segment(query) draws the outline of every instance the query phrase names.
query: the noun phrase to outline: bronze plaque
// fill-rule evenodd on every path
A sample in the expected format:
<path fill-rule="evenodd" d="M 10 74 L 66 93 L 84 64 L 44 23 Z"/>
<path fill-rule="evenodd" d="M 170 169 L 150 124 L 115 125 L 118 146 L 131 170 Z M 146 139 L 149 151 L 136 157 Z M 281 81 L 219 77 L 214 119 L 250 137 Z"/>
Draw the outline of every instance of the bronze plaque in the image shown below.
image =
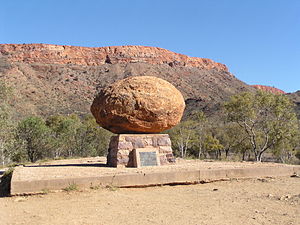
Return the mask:
<path fill-rule="evenodd" d="M 154 152 L 139 152 L 140 160 L 140 164 L 142 167 L 145 166 L 155 166 L 159 165 L 157 163 L 157 158 L 156 151 L 152 151 Z"/>
<path fill-rule="evenodd" d="M 156 166 L 160 166 L 160 164 L 158 148 L 137 148 L 139 149 L 134 149 L 134 166 L 137 167 Z"/>

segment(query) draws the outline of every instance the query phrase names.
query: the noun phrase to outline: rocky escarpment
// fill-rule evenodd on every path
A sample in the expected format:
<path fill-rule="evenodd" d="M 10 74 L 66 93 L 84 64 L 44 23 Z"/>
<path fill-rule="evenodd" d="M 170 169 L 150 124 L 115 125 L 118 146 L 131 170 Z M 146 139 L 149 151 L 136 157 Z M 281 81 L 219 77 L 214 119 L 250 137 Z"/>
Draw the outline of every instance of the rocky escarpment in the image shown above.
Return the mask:
<path fill-rule="evenodd" d="M 265 91 L 268 92 L 275 94 L 286 94 L 284 91 L 277 88 L 268 86 L 260 85 L 250 85 L 253 87 L 259 90 Z"/>
<path fill-rule="evenodd" d="M 215 62 L 209 59 L 193 57 L 189 57 L 185 55 L 176 53 L 157 47 L 133 46 L 118 46 L 94 48 L 70 46 L 64 46 L 44 44 L 8 44 L 6 45 L 0 45 L 0 54 L 6 56 L 9 61 L 14 62 L 34 63 L 57 64 L 68 64 L 86 66 L 99 66 L 107 63 L 111 64 L 126 63 L 135 63 L 139 62 L 153 64 L 157 65 L 166 64 L 170 66 L 183 66 L 194 67 L 204 69 L 215 69 L 219 71 L 228 71 L 227 67 L 223 64 Z"/>
<path fill-rule="evenodd" d="M 230 73 L 225 65 L 206 59 L 190 57 L 163 49 L 154 47 L 128 46 L 93 48 L 37 44 L 16 45 L 11 44 L 7 45 L 0 45 L 0 79 L 14 88 L 14 97 L 11 104 L 16 110 L 19 118 L 30 114 L 47 115 L 58 113 L 66 114 L 73 113 L 84 114 L 88 113 L 95 95 L 99 90 L 116 81 L 131 76 L 153 76 L 161 78 L 171 83 L 182 93 L 187 104 L 186 112 L 190 112 L 196 109 L 215 110 L 219 103 L 227 99 L 231 95 L 243 91 L 255 90 L 236 78 Z"/>

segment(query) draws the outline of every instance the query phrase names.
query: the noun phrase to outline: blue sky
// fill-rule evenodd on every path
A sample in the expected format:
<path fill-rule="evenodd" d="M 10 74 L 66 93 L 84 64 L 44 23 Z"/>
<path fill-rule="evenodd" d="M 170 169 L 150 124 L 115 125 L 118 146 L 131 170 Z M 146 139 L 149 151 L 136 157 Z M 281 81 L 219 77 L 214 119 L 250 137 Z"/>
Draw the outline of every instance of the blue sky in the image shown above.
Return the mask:
<path fill-rule="evenodd" d="M 118 45 L 136 45 L 155 46 L 191 56 L 209 58 L 227 65 L 232 73 L 238 78 L 249 84 L 259 84 L 277 87 L 287 92 L 292 92 L 300 89 L 300 0 L 109 0 L 9 0 L 2 0 L 0 6 L 0 43 L 41 43 L 95 47 Z"/>

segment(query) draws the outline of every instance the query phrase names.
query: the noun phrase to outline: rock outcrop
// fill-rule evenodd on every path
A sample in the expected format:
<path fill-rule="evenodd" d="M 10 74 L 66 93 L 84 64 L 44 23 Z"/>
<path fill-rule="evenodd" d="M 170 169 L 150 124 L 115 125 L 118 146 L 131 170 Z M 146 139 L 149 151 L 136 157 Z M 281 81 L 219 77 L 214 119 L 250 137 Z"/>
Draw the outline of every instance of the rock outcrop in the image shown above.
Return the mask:
<path fill-rule="evenodd" d="M 278 95 L 282 94 L 286 94 L 285 92 L 277 88 L 268 86 L 260 85 L 250 85 L 253 87 L 260 90 L 268 92 L 275 94 L 280 94 Z"/>
<path fill-rule="evenodd" d="M 101 90 L 91 106 L 91 111 L 99 124 L 104 128 L 118 134 L 123 133 L 158 133 L 168 129 L 174 126 L 180 122 L 185 106 L 184 98 L 178 90 L 170 83 L 162 79 L 150 76 L 140 76 L 136 77 L 130 77 L 119 81 Z"/>
<path fill-rule="evenodd" d="M 122 46 L 102 47 L 94 48 L 86 47 L 66 46 L 43 44 L 0 44 L 0 54 L 5 55 L 11 62 L 39 63 L 54 64 L 68 64 L 86 66 L 97 66 L 106 64 L 129 63 L 135 63 L 140 62 L 158 65 L 159 64 L 166 64 L 172 67 L 177 66 L 183 66 L 200 68 L 205 69 L 215 69 L 221 71 L 228 71 L 227 67 L 223 64 L 215 62 L 209 59 L 193 57 L 189 57 L 185 55 L 176 53 L 157 47 L 135 46 Z"/>

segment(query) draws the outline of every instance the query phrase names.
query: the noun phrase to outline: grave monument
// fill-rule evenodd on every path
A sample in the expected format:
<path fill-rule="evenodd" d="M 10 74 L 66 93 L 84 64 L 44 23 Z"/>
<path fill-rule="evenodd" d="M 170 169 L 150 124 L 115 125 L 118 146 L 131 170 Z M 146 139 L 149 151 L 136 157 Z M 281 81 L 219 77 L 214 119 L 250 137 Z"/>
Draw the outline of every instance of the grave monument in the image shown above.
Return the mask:
<path fill-rule="evenodd" d="M 116 134 L 111 138 L 107 158 L 107 165 L 115 167 L 124 166 L 128 167 L 155 166 L 174 163 L 175 159 L 172 152 L 171 142 L 168 134 L 158 134 L 161 132 L 171 128 L 180 122 L 185 106 L 184 99 L 181 93 L 170 83 L 162 79 L 150 76 L 139 76 L 137 77 L 130 77 L 120 80 L 101 90 L 94 100 L 91 107 L 91 111 L 100 126 Z"/>

